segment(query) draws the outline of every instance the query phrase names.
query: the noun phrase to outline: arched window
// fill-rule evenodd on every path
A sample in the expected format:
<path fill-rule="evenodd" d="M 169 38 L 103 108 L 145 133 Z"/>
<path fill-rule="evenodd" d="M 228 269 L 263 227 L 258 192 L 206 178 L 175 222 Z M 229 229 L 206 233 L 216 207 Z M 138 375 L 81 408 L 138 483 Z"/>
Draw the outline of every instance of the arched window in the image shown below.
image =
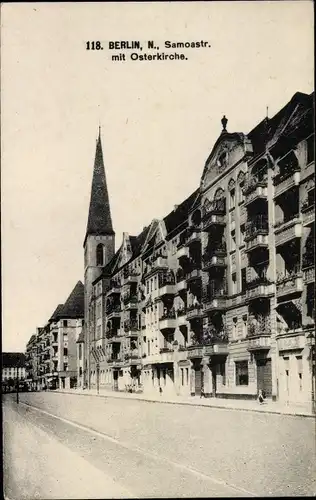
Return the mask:
<path fill-rule="evenodd" d="M 232 179 L 231 178 L 228 184 L 229 194 L 229 208 L 231 209 L 235 207 L 236 192 L 235 189 L 235 181 Z"/>
<path fill-rule="evenodd" d="M 223 198 L 224 196 L 224 190 L 222 188 L 218 188 L 215 193 L 214 196 L 214 200 L 218 200 Z"/>
<path fill-rule="evenodd" d="M 96 250 L 96 264 L 101 266 L 104 265 L 104 248 L 103 244 L 98 244 Z"/>

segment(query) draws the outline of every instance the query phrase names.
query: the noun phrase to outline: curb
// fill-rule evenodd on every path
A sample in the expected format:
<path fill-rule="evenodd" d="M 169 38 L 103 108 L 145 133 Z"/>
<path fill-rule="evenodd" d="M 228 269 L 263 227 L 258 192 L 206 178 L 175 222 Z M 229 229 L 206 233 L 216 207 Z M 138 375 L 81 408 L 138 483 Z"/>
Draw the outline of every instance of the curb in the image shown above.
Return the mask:
<path fill-rule="evenodd" d="M 85 396 L 108 398 L 123 400 L 128 400 L 162 404 L 166 404 L 186 406 L 192 406 L 201 408 L 214 409 L 227 410 L 240 411 L 271 414 L 286 416 L 309 418 L 315 418 L 314 414 L 308 413 L 286 413 L 279 410 L 275 410 L 271 409 L 260 410 L 255 408 L 238 408 L 234 407 L 206 405 L 195 402 L 172 401 L 162 400 L 155 400 L 143 398 L 136 398 L 121 396 L 106 395 L 102 394 L 80 393 L 57 390 L 54 390 L 53 393 L 66 394 L 70 395 Z"/>

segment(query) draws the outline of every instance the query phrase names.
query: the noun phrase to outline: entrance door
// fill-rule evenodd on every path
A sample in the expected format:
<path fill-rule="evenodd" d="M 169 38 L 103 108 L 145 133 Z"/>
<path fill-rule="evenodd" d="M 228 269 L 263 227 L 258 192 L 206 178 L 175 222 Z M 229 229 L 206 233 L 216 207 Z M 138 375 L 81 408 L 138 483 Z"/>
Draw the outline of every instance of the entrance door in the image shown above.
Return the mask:
<path fill-rule="evenodd" d="M 217 369 L 217 365 L 216 365 L 212 367 L 212 393 L 213 397 L 216 397 L 216 393 L 217 389 L 216 383 L 217 379 L 216 375 Z"/>
<path fill-rule="evenodd" d="M 200 395 L 203 381 L 202 378 L 202 374 L 201 367 L 197 367 L 196 369 L 195 367 L 195 395 Z"/>
<path fill-rule="evenodd" d="M 265 392 L 267 398 L 272 396 L 272 376 L 271 359 L 258 359 L 257 362 L 257 380 L 258 390 L 261 389 Z"/>
<path fill-rule="evenodd" d="M 118 389 L 118 372 L 119 371 L 115 370 L 113 372 L 113 387 L 116 392 Z"/>

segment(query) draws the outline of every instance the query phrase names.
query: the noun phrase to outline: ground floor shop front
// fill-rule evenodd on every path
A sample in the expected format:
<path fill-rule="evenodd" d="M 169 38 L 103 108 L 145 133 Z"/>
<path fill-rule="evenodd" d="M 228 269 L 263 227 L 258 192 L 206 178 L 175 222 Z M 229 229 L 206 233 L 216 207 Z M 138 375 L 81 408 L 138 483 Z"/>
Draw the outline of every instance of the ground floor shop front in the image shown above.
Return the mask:
<path fill-rule="evenodd" d="M 101 364 L 90 372 L 90 388 L 102 388 L 118 391 L 141 392 L 150 395 L 155 394 L 210 397 L 217 398 L 248 399 L 256 399 L 260 389 L 264 393 L 265 397 L 274 401 L 291 404 L 305 404 L 312 401 L 312 378 L 311 349 L 307 347 L 304 339 L 301 334 L 300 342 L 278 339 L 274 343 L 240 342 L 231 345 L 226 353 L 217 353 L 209 349 L 208 355 L 201 349 L 191 349 L 186 353 L 187 359 L 183 355 L 181 360 L 148 362 L 143 364 L 125 365 L 113 364 L 115 365 Z"/>

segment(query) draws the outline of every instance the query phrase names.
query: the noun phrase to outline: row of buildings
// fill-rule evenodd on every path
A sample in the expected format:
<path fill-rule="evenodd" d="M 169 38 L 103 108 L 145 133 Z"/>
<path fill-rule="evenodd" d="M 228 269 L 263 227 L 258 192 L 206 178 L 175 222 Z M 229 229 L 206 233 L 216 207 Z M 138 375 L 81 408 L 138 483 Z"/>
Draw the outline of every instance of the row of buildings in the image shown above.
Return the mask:
<path fill-rule="evenodd" d="M 273 400 L 300 403 L 312 402 L 315 394 L 315 354 L 314 169 L 314 95 L 298 93 L 272 118 L 266 118 L 247 134 L 227 132 L 227 118 L 222 118 L 222 130 L 206 161 L 198 188 L 161 220 L 153 220 L 137 237 L 124 232 L 120 249 L 115 252 L 115 233 L 113 229 L 100 134 L 97 141 L 87 228 L 84 240 L 84 285 L 78 284 L 83 309 L 76 315 L 68 316 L 60 305 L 45 326 L 28 343 L 27 354 L 38 377 L 57 381 L 61 387 L 107 388 L 113 390 L 161 391 L 179 395 L 198 395 L 203 391 L 206 396 L 221 398 L 255 398 L 261 388 Z M 39 342 L 43 349 L 39 358 Z M 68 343 L 65 355 L 65 337 Z"/>

